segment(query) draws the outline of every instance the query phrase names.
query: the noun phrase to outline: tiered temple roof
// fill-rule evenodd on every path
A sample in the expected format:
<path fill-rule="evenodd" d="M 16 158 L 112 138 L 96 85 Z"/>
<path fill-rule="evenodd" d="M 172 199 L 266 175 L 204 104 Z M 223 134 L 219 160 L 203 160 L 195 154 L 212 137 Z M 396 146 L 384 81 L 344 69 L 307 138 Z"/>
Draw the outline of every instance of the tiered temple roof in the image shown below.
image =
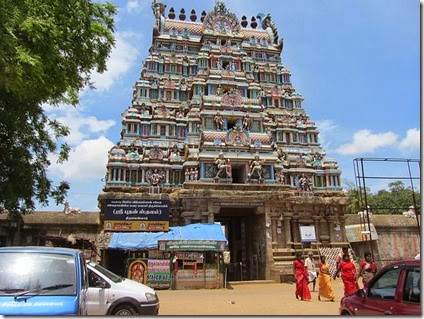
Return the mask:
<path fill-rule="evenodd" d="M 270 15 L 257 14 L 248 22 L 245 16 L 239 19 L 218 0 L 210 13 L 203 12 L 197 22 L 197 15 L 193 9 L 188 20 L 183 8 L 178 15 L 172 7 L 166 16 L 166 5 L 153 0 L 152 7 L 155 18 L 151 48 L 147 57 L 144 61 L 139 80 L 134 85 L 132 104 L 122 114 L 122 127 L 121 138 L 109 153 L 106 187 L 142 187 L 159 186 L 163 189 L 177 189 L 188 183 L 278 184 L 305 191 L 340 190 L 340 172 L 336 161 L 325 157 L 325 152 L 319 142 L 319 132 L 315 123 L 303 107 L 304 97 L 297 92 L 290 79 L 291 73 L 283 64 L 281 57 L 283 43 Z"/>

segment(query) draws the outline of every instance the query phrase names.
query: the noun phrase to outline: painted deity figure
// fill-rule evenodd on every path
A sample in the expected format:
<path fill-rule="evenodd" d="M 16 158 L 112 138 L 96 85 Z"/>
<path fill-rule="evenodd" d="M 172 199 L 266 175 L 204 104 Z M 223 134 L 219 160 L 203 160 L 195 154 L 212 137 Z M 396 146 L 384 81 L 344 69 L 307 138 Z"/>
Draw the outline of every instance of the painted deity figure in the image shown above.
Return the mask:
<path fill-rule="evenodd" d="M 262 179 L 262 164 L 263 164 L 259 157 L 259 155 L 255 155 L 254 161 L 253 159 L 250 164 L 250 168 L 249 179 L 253 177 L 253 176 L 257 176 L 260 179 Z"/>
<path fill-rule="evenodd" d="M 252 124 L 252 119 L 250 118 L 249 113 L 247 113 L 243 120 L 243 129 L 249 130 L 250 128 L 251 122 Z"/>
<path fill-rule="evenodd" d="M 198 178 L 198 170 L 196 166 L 193 170 L 192 174 L 192 178 L 195 182 Z"/>
<path fill-rule="evenodd" d="M 177 162 L 181 160 L 180 156 L 180 152 L 177 145 L 174 145 L 171 150 L 169 158 L 170 160 L 170 162 Z"/>
<path fill-rule="evenodd" d="M 229 159 L 225 159 L 223 154 L 222 151 L 219 155 L 219 156 L 215 161 L 215 165 L 217 165 L 218 171 L 215 177 L 215 178 L 219 178 L 220 175 L 224 172 L 225 172 L 225 177 L 227 178 L 231 178 L 231 166 L 230 161 Z"/>
<path fill-rule="evenodd" d="M 283 172 L 283 168 L 280 168 L 276 173 L 276 182 L 279 183 L 284 184 L 285 180 L 284 174 Z"/>
<path fill-rule="evenodd" d="M 224 122 L 224 120 L 221 114 L 220 113 L 219 111 L 215 116 L 214 119 L 216 125 L 216 129 L 219 130 L 223 130 Z"/>
<path fill-rule="evenodd" d="M 153 173 L 150 177 L 150 182 L 152 186 L 159 186 L 160 182 L 161 182 L 162 176 L 163 175 L 159 174 L 158 169 L 154 169 Z"/>
<path fill-rule="evenodd" d="M 156 27 L 159 33 L 162 34 L 164 30 L 165 19 L 164 14 L 164 13 L 166 6 L 165 4 L 159 2 L 153 1 L 152 5 L 152 9 L 155 17 L 156 22 L 155 20 Z"/>
<path fill-rule="evenodd" d="M 302 176 L 299 180 L 299 185 L 301 190 L 304 191 L 311 191 L 311 186 L 310 188 L 311 182 L 308 176 L 307 178 L 303 173 Z"/>

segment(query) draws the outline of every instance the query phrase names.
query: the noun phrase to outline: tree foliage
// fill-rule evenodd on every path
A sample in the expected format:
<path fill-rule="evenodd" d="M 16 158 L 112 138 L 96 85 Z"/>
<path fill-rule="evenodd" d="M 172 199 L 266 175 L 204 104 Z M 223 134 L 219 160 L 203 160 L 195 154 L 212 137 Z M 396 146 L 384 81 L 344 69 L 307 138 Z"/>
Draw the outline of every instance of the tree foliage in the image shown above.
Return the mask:
<path fill-rule="evenodd" d="M 13 213 L 26 212 L 35 209 L 34 199 L 47 206 L 49 198 L 54 198 L 57 205 L 64 201 L 69 186 L 65 181 L 56 186 L 47 178 L 47 170 L 50 164 L 47 156 L 51 153 L 57 153 L 60 162 L 68 159 L 69 145 L 57 143 L 59 139 L 68 135 L 69 131 L 65 125 L 49 118 L 41 108 L 45 102 L 56 106 L 63 103 L 76 106 L 79 101 L 79 92 L 83 87 L 92 86 L 90 79 L 91 72 L 96 71 L 101 73 L 106 70 L 106 63 L 114 43 L 114 16 L 118 10 L 110 3 L 99 4 L 86 0 L 28 0 L 16 1 L 0 0 L 0 209 Z"/>
<path fill-rule="evenodd" d="M 396 181 L 388 184 L 389 190 L 380 190 L 373 194 L 367 187 L 366 192 L 366 201 L 373 214 L 401 214 L 404 212 L 409 210 L 409 207 L 414 206 L 414 196 L 415 198 L 415 203 L 418 207 L 421 201 L 419 192 L 413 191 L 411 187 L 406 187 L 402 181 Z M 365 208 L 365 192 L 363 188 L 359 190 L 350 185 L 347 191 L 347 195 L 350 200 L 350 204 L 347 209 L 347 213 L 357 213 Z"/>

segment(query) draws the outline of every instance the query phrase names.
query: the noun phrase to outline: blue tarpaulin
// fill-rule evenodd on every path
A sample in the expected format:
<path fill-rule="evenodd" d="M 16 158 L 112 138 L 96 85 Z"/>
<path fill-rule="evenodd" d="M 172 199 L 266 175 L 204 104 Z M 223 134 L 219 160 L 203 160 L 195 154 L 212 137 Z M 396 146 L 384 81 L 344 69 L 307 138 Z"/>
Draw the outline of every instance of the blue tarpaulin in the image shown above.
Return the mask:
<path fill-rule="evenodd" d="M 159 240 L 189 240 L 191 241 L 196 240 L 203 241 L 207 240 L 218 241 L 224 241 L 228 243 L 220 224 L 209 224 L 197 223 L 184 226 L 169 227 L 169 232 L 128 232 L 130 233 L 117 232 L 113 233 L 108 248 L 111 249 L 139 250 L 144 249 L 157 248 Z"/>

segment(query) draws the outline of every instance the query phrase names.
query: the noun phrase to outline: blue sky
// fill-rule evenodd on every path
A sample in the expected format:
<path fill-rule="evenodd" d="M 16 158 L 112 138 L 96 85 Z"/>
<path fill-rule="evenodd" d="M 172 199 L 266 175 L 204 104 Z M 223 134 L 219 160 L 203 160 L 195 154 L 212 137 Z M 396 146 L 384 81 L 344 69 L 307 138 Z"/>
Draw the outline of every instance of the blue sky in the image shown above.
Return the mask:
<path fill-rule="evenodd" d="M 244 15 L 249 19 L 259 13 L 271 14 L 280 36 L 284 38 L 283 65 L 292 72 L 292 84 L 304 98 L 304 107 L 311 119 L 316 121 L 320 132 L 320 141 L 326 152 L 326 157 L 336 159 L 342 171 L 342 183 L 355 183 L 353 158 L 420 158 L 420 2 L 416 0 L 283 0 L 274 1 L 228 0 L 222 2 L 240 19 Z M 69 161 L 62 165 L 53 164 L 49 170 L 49 177 L 54 181 L 67 180 L 71 186 L 68 199 L 72 207 L 78 207 L 85 211 L 98 211 L 96 198 L 104 185 L 108 150 L 119 141 L 121 126 L 121 114 L 131 103 L 133 86 L 139 78 L 142 64 L 148 53 L 152 40 L 152 28 L 154 21 L 150 0 L 113 0 L 120 10 L 116 18 L 116 45 L 109 59 L 107 73 L 94 75 L 96 90 L 82 91 L 79 107 L 64 106 L 57 108 L 44 106 L 48 115 L 70 126 L 71 134 L 66 140 L 72 147 Z M 166 16 L 170 8 L 174 7 L 176 15 L 183 7 L 188 15 L 193 8 L 199 17 L 202 11 L 212 11 L 215 0 L 196 1 L 166 0 Z M 405 165 L 372 164 L 365 166 L 367 176 L 407 176 L 408 171 Z M 370 179 L 365 182 L 373 189 L 383 189 L 388 181 Z M 63 206 L 55 206 L 52 200 L 51 205 L 46 207 L 37 206 L 37 210 L 62 210 Z M 419 167 L 411 165 L 412 176 L 419 176 Z M 56 160 L 52 154 L 52 164 Z"/>

